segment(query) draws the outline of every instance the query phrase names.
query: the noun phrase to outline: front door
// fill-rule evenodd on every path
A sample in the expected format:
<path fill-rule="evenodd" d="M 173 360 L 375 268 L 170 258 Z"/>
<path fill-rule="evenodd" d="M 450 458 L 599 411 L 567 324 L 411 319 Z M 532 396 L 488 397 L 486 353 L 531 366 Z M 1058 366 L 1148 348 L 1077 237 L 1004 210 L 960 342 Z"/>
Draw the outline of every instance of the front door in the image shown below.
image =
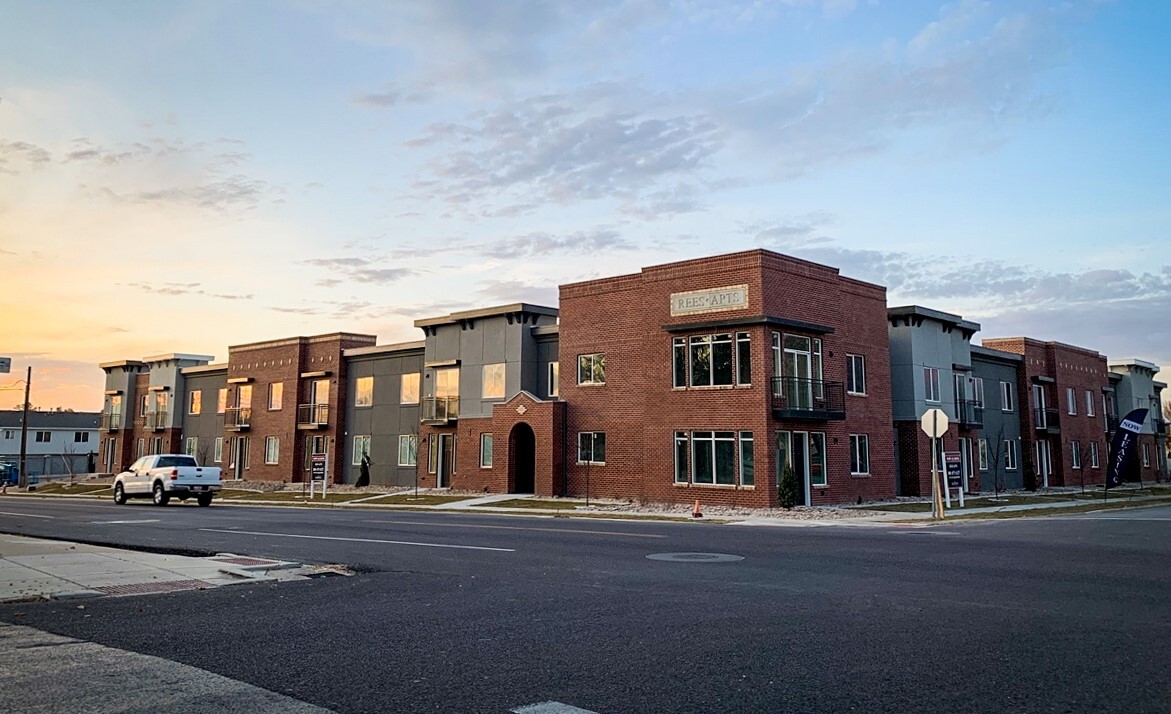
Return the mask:
<path fill-rule="evenodd" d="M 115 461 L 117 441 L 115 438 L 111 438 L 106 441 L 106 447 L 103 459 L 104 465 L 104 472 L 109 473 L 115 473 Z"/>
<path fill-rule="evenodd" d="M 972 441 L 970 438 L 960 438 L 959 442 L 960 448 L 962 476 L 962 488 L 965 493 L 969 492 L 969 478 L 971 474 L 972 464 L 972 449 L 971 445 Z"/>
<path fill-rule="evenodd" d="M 436 476 L 436 486 L 439 488 L 446 488 L 450 486 L 451 476 L 454 470 L 454 435 L 450 434 L 438 434 L 438 448 Z"/>
<path fill-rule="evenodd" d="M 247 467 L 248 453 L 248 437 L 244 436 L 237 436 L 235 442 L 233 472 L 233 477 L 238 480 L 243 479 Z"/>
<path fill-rule="evenodd" d="M 329 379 L 320 379 L 312 382 L 310 399 L 311 409 L 309 419 L 312 423 L 323 424 L 327 422 L 330 383 Z"/>
<path fill-rule="evenodd" d="M 809 436 L 807 432 L 777 432 L 777 483 L 779 484 L 783 476 L 785 465 L 791 465 L 797 480 L 797 505 L 808 505 L 811 501 L 811 487 L 809 449 Z"/>
<path fill-rule="evenodd" d="M 1037 470 L 1037 475 L 1040 479 L 1042 487 L 1048 488 L 1052 469 L 1050 445 L 1047 439 L 1043 439 L 1036 442 Z"/>
<path fill-rule="evenodd" d="M 784 380 L 789 409 L 811 409 L 813 396 L 812 391 L 812 364 L 810 344 L 810 338 L 791 335 L 784 335 Z"/>

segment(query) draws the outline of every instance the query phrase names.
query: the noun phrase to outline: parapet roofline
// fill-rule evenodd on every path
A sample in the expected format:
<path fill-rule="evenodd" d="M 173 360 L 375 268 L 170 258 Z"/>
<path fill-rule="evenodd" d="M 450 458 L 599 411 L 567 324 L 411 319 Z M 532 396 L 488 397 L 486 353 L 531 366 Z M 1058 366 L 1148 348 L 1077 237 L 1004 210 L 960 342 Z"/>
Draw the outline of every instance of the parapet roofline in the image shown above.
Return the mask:
<path fill-rule="evenodd" d="M 136 360 L 117 360 L 107 362 L 99 363 L 98 367 L 104 370 L 122 367 L 140 367 L 145 366 L 144 362 Z"/>
<path fill-rule="evenodd" d="M 1126 359 L 1112 360 L 1108 361 L 1108 368 L 1113 369 L 1120 367 L 1137 367 L 1154 372 L 1160 371 L 1160 366 L 1154 363 L 1136 358 L 1124 358 Z"/>
<path fill-rule="evenodd" d="M 965 320 L 961 316 L 916 305 L 909 305 L 887 308 L 888 318 L 899 317 L 909 317 L 914 316 L 934 320 L 938 322 L 975 333 L 981 329 L 981 324 Z"/>
<path fill-rule="evenodd" d="M 228 368 L 228 363 L 216 363 L 182 368 L 180 372 L 185 375 L 198 374 L 205 374 L 217 372 L 226 372 Z"/>
<path fill-rule="evenodd" d="M 414 320 L 414 326 L 420 328 L 448 324 L 455 324 L 461 321 L 471 320 L 517 313 L 526 313 L 552 317 L 556 317 L 560 314 L 557 308 L 523 303 L 515 303 L 506 305 L 458 312 L 454 312 L 446 316 Z"/>
<path fill-rule="evenodd" d="M 343 350 L 343 357 L 354 357 L 412 351 L 425 349 L 425 341 L 408 342 L 355 348 L 351 348 Z"/>
<path fill-rule="evenodd" d="M 1022 362 L 1024 359 L 1023 355 L 1004 351 L 973 344 L 970 348 L 971 355 L 974 357 L 979 357 L 997 359 L 1010 362 Z"/>
<path fill-rule="evenodd" d="M 143 358 L 143 362 L 149 364 L 170 361 L 186 361 L 199 362 L 205 364 L 211 362 L 215 356 L 178 353 L 167 353 Z"/>
<path fill-rule="evenodd" d="M 334 341 L 351 341 L 364 342 L 372 346 L 376 343 L 376 336 L 356 333 L 338 332 L 312 336 L 295 336 L 229 346 L 229 353 L 233 352 L 303 344 L 310 344 Z"/>

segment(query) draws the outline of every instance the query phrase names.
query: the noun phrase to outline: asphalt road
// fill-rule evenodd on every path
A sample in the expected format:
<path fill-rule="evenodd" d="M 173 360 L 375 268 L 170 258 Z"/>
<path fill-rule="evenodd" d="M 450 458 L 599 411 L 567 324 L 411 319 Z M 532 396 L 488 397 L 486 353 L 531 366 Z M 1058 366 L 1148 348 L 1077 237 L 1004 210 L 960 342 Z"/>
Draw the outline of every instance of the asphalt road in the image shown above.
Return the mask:
<path fill-rule="evenodd" d="M 178 662 L 336 711 L 503 711 L 552 700 L 595 712 L 858 711 L 883 712 L 1171 712 L 1171 507 L 1058 518 L 946 524 L 931 528 L 853 527 L 788 528 L 424 513 L 273 508 L 116 506 L 106 502 L 0 498 L 0 531 L 146 548 L 245 554 L 353 566 L 360 574 L 290 583 L 88 601 L 83 611 L 70 602 L 0 606 L 0 620 Z M 739 556 L 730 562 L 651 560 L 647 555 L 700 552 Z"/>

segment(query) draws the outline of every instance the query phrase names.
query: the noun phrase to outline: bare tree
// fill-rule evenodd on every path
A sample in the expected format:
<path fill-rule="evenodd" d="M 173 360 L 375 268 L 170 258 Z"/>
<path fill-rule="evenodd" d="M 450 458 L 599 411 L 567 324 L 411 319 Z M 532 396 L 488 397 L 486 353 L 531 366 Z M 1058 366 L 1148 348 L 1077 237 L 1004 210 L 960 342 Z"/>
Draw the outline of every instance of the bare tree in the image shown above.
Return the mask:
<path fill-rule="evenodd" d="M 63 446 L 61 456 L 64 465 L 69 475 L 69 484 L 71 488 L 74 484 L 76 469 L 75 459 L 76 453 L 76 447 L 74 442 L 66 441 Z"/>
<path fill-rule="evenodd" d="M 195 456 L 199 465 L 204 466 L 209 463 L 209 457 L 211 453 L 211 446 L 207 443 L 207 439 L 198 440 Z"/>
<path fill-rule="evenodd" d="M 999 428 L 995 437 L 989 444 L 989 453 L 991 464 L 993 471 L 994 493 L 994 500 L 999 500 L 1000 494 L 1006 490 L 1006 486 L 1003 473 L 1005 468 L 1004 459 L 1006 448 L 1004 434 L 1004 427 L 1002 424 Z"/>

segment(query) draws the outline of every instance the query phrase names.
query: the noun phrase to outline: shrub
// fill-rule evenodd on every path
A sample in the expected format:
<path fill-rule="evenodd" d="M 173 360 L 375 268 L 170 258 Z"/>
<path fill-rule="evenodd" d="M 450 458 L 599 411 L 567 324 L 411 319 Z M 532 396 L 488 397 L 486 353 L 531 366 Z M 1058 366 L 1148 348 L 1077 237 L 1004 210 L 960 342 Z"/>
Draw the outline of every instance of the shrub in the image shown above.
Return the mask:
<path fill-rule="evenodd" d="M 359 477 L 354 486 L 359 487 L 359 488 L 369 486 L 370 481 L 369 464 L 369 457 L 363 456 L 361 460 Z"/>
<path fill-rule="evenodd" d="M 786 465 L 783 470 L 781 479 L 778 488 L 778 499 L 781 506 L 786 509 L 791 509 L 797 504 L 798 498 L 798 482 L 796 474 L 790 465 Z"/>

